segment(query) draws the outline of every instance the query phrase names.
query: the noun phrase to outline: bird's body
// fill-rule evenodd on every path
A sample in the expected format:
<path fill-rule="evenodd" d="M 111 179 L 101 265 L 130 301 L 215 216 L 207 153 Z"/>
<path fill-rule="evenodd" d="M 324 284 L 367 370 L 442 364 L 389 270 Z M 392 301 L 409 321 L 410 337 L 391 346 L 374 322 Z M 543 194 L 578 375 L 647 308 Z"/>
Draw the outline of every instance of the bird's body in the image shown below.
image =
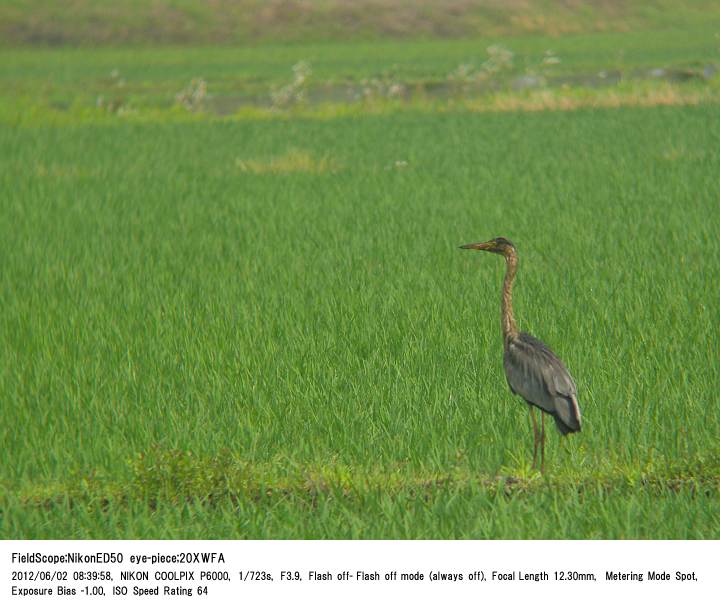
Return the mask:
<path fill-rule="evenodd" d="M 559 432 L 563 435 L 580 430 L 581 423 L 575 383 L 561 360 L 541 341 L 526 333 L 520 333 L 517 337 L 510 339 L 504 353 L 504 367 L 509 386 L 513 393 L 518 394 L 530 404 L 537 407 L 543 412 L 553 416 Z"/>
<path fill-rule="evenodd" d="M 507 239 L 499 237 L 488 242 L 469 244 L 461 247 L 467 249 L 475 249 L 502 254 L 507 264 L 502 294 L 501 318 L 504 344 L 504 367 L 508 383 L 512 392 L 521 396 L 530 406 L 535 441 L 533 467 L 537 460 L 537 446 L 541 446 L 542 465 L 544 468 L 544 413 L 553 417 L 561 435 L 581 431 L 581 416 L 576 394 L 576 385 L 564 364 L 547 345 L 529 334 L 518 331 L 512 308 L 512 288 L 517 268 L 517 255 L 514 245 Z M 533 405 L 542 411 L 542 430 L 538 432 Z"/>

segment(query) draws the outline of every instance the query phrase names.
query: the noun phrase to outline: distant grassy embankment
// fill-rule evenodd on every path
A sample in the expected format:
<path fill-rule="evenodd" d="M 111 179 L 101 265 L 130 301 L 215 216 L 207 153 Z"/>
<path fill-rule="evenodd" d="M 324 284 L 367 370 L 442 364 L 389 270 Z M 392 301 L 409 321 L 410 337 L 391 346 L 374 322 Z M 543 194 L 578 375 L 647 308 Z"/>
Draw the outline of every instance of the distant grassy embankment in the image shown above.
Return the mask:
<path fill-rule="evenodd" d="M 5 46 L 170 45 L 244 44 L 258 42 L 306 42 L 392 38 L 471 38 L 481 36 L 511 36 L 527 34 L 561 35 L 604 31 L 631 31 L 686 28 L 698 25 L 720 25 L 720 4 L 707 0 L 697 0 L 681 3 L 664 0 L 625 2 L 618 0 L 596 0 L 592 2 L 549 0 L 454 0 L 448 3 L 437 0 L 365 0 L 354 2 L 339 0 L 216 0 L 212 2 L 198 2 L 194 0 L 157 0 L 153 2 L 133 0 L 111 3 L 100 0 L 74 0 L 60 3 L 53 0 L 12 0 L 0 4 L 0 44 Z"/>

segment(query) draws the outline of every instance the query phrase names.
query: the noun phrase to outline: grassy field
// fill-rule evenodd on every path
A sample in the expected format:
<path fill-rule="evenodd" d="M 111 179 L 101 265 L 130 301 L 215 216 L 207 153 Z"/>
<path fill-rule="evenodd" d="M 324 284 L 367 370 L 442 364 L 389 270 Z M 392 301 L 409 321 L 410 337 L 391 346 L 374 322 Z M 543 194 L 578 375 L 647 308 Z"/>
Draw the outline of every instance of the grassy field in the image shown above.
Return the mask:
<path fill-rule="evenodd" d="M 80 126 L 3 130 L 0 323 L 3 467 L 3 537 L 225 536 L 574 537 L 706 537 L 718 534 L 718 340 L 717 277 L 720 266 L 717 108 L 706 106 L 531 114 L 405 113 L 331 120 L 214 121 L 186 124 Z M 522 327 L 544 338 L 562 355 L 577 378 L 586 427 L 561 445 L 553 432 L 549 442 L 549 474 L 542 479 L 530 473 L 531 435 L 527 409 L 509 394 L 503 378 L 499 329 L 500 259 L 458 250 L 458 244 L 499 234 L 515 239 L 522 259 L 515 301 Z"/>
<path fill-rule="evenodd" d="M 528 97 L 549 88 L 564 96 L 596 97 L 609 90 L 631 97 L 638 95 L 638 89 L 671 87 L 674 94 L 702 91 L 718 96 L 718 78 L 711 78 L 720 67 L 720 28 L 704 23 L 692 28 L 624 33 L 606 32 L 557 38 L 544 35 L 454 40 L 308 43 L 302 44 L 272 44 L 253 47 L 193 47 L 73 49 L 11 49 L 4 51 L 0 71 L 0 122 L 32 122 L 58 112 L 62 121 L 70 112 L 70 121 L 104 118 L 108 113 L 143 115 L 170 111 L 178 106 L 177 96 L 195 80 L 205 81 L 206 93 L 198 109 L 228 115 L 245 112 L 248 107 L 269 109 L 273 104 L 273 94 L 293 84 L 293 66 L 304 61 L 310 70 L 299 91 L 312 105 L 354 102 L 374 103 L 402 99 L 407 102 L 479 100 L 492 107 L 493 98 L 509 92 L 516 98 Z M 512 57 L 492 74 L 483 72 L 493 48 L 506 49 Z M 664 77 L 652 76 L 656 70 L 664 71 Z"/>
<path fill-rule="evenodd" d="M 710 17 L 704 23 L 688 18 L 685 29 L 658 29 L 662 20 L 648 18 L 645 30 L 551 37 L 541 27 L 540 34 L 467 40 L 275 43 L 243 48 L 215 47 L 4 49 L 0 73 L 0 437 L 0 538 L 720 538 L 720 310 L 716 304 L 720 271 L 720 130 L 717 34 Z M 519 248 L 520 268 L 514 299 L 519 325 L 550 344 L 577 378 L 584 430 L 563 440 L 550 428 L 545 476 L 532 471 L 532 431 L 526 405 L 510 393 L 504 380 L 499 313 L 503 262 L 495 256 L 459 250 L 458 245 L 504 235 Z M 512 62 L 493 72 L 487 68 L 491 44 L 513 51 Z M 349 101 L 327 93 L 345 85 L 373 94 Z M 308 79 L 293 83 L 291 67 L 304 60 L 312 67 Z M 606 70 L 620 76 L 612 85 L 583 80 Z M 514 83 L 531 76 L 542 80 L 526 91 Z M 463 64 L 474 66 L 459 83 L 456 69 Z M 194 79 L 196 88 L 183 99 L 176 95 Z M 22 17 L 26 2 L 4 4 Z M 274 101 L 289 86 L 289 103 Z"/>

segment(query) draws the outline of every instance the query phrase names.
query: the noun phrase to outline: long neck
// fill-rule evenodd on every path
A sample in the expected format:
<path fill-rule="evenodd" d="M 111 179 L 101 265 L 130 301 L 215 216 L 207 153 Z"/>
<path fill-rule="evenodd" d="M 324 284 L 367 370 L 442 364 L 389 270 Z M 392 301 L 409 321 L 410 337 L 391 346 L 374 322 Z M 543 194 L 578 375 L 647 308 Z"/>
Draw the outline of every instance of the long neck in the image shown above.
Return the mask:
<path fill-rule="evenodd" d="M 516 252 L 512 251 L 505 256 L 507 264 L 502 293 L 502 306 L 501 310 L 502 316 L 502 328 L 504 341 L 506 344 L 509 339 L 514 338 L 518 335 L 517 325 L 514 318 L 512 306 L 512 289 L 517 267 L 517 257 Z"/>

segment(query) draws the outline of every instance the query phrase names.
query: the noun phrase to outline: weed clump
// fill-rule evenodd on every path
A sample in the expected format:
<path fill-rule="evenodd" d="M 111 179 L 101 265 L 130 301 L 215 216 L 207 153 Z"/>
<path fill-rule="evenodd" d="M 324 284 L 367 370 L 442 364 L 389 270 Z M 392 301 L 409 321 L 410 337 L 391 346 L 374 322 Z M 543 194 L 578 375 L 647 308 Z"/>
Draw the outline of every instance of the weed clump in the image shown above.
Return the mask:
<path fill-rule="evenodd" d="M 208 97 L 208 93 L 207 82 L 202 78 L 195 78 L 191 80 L 190 84 L 180 91 L 175 98 L 176 103 L 188 110 L 192 112 L 199 112 L 205 110 Z"/>
<path fill-rule="evenodd" d="M 271 94 L 271 100 L 273 109 L 281 109 L 301 104 L 306 101 L 308 82 L 312 73 L 312 68 L 309 62 L 301 61 L 292 66 L 293 77 L 289 83 L 275 90 Z"/>

